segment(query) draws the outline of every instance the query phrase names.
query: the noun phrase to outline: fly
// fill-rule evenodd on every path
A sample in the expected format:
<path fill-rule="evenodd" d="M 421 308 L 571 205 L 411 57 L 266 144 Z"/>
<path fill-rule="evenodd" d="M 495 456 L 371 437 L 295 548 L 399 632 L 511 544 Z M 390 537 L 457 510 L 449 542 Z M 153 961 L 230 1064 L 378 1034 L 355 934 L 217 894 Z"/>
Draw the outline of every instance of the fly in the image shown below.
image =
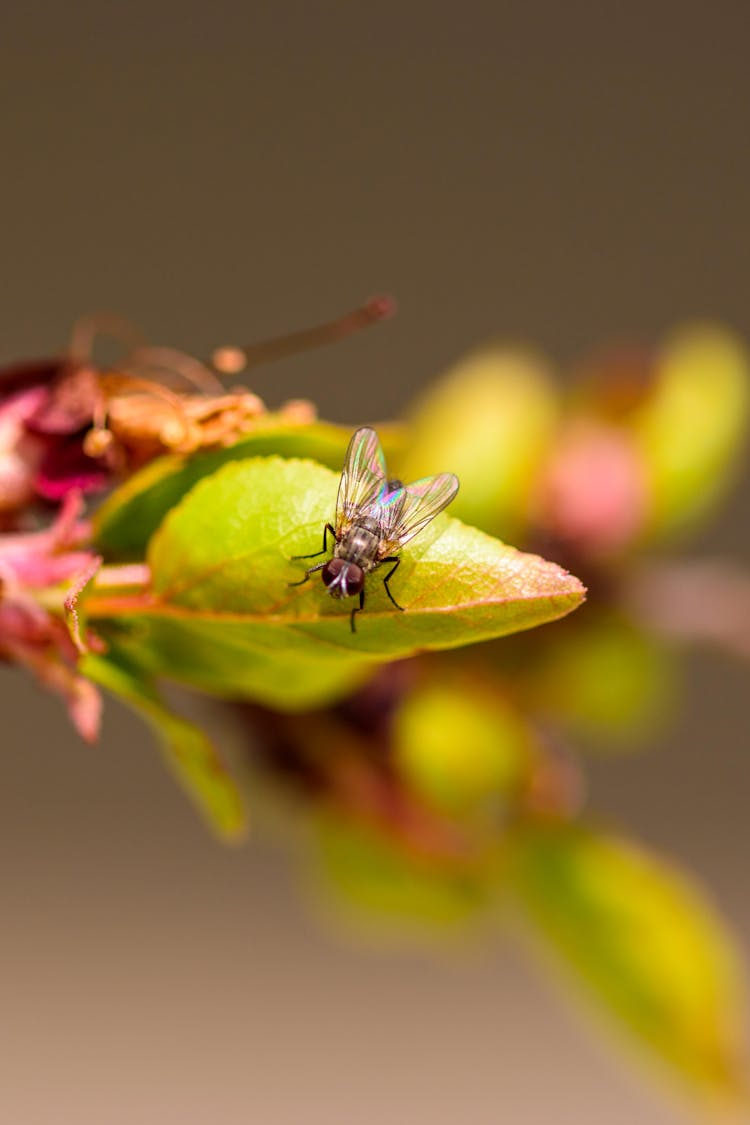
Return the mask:
<path fill-rule="evenodd" d="M 386 563 L 393 564 L 383 579 L 385 591 L 396 609 L 404 611 L 390 592 L 389 583 L 401 562 L 400 550 L 418 534 L 454 499 L 460 483 L 454 474 L 446 473 L 421 479 L 409 485 L 388 477 L 384 455 L 376 432 L 368 427 L 355 432 L 349 444 L 339 486 L 334 524 L 325 524 L 322 550 L 309 555 L 294 556 L 295 559 L 310 559 L 327 553 L 329 532 L 334 542 L 332 558 L 307 569 L 302 580 L 289 584 L 295 586 L 304 584 L 313 573 L 319 572 L 331 596 L 338 598 L 358 596 L 359 604 L 350 611 L 351 632 L 356 632 L 355 615 L 365 607 L 365 576 Z"/>

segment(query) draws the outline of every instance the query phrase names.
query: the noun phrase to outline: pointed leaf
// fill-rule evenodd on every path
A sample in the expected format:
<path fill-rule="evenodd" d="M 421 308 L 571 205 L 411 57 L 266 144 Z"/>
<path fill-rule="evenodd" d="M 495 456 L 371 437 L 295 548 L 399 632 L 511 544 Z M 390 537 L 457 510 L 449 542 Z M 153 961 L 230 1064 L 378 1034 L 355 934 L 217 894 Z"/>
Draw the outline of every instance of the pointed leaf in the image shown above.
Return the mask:
<path fill-rule="evenodd" d="M 219 693 L 247 695 L 283 708 L 307 706 L 342 695 L 377 664 L 428 649 L 450 648 L 518 631 L 564 615 L 583 601 L 584 589 L 577 580 L 553 564 L 519 552 L 443 515 L 407 547 L 390 587 L 406 611 L 398 612 L 386 597 L 379 572 L 368 577 L 366 607 L 353 634 L 348 624 L 352 600 L 344 604 L 329 597 L 317 574 L 304 586 L 291 588 L 311 563 L 291 559 L 320 549 L 324 524 L 333 517 L 339 476 L 313 462 L 260 457 L 228 465 L 198 484 L 168 517 L 148 548 L 154 596 L 131 601 L 99 595 L 88 600 L 90 617 L 122 616 L 151 671 L 169 675 Z"/>
<path fill-rule="evenodd" d="M 625 839 L 566 826 L 526 831 L 517 841 L 512 866 L 516 888 L 543 934 L 596 997 L 646 1045 L 699 1088 L 723 1095 L 738 1096 L 744 1083 L 740 1004 L 742 978 L 733 944 L 720 918 L 695 884 L 677 868 Z"/>

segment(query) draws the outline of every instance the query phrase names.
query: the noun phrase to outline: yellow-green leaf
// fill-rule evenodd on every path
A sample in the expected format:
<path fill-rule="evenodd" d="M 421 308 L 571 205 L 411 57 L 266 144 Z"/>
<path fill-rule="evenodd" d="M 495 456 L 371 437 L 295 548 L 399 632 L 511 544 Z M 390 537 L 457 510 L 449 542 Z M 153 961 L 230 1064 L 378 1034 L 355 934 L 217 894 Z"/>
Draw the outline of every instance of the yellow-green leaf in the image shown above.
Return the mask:
<path fill-rule="evenodd" d="M 578 618 L 555 632 L 534 656 L 525 685 L 526 694 L 536 709 L 557 722 L 562 722 L 598 748 L 623 747 L 652 733 L 671 710 L 676 676 L 675 653 L 659 639 L 631 622 L 620 613 L 598 610 L 591 602 Z"/>
<path fill-rule="evenodd" d="M 461 868 L 442 861 L 416 856 L 375 828 L 331 812 L 317 817 L 314 823 L 315 858 L 325 897 L 333 893 L 335 903 L 348 922 L 357 928 L 375 935 L 424 938 L 464 930 L 469 923 L 475 922 L 492 897 L 491 867 L 483 860 L 478 860 L 475 869 L 466 864 Z"/>
<path fill-rule="evenodd" d="M 514 537 L 525 525 L 530 494 L 537 469 L 549 445 L 558 419 L 559 402 L 546 362 L 530 351 L 501 345 L 482 348 L 466 357 L 430 389 L 415 406 L 412 435 L 403 456 L 396 464 L 398 475 L 407 481 L 435 471 L 455 471 L 463 484 L 453 508 L 455 515 L 491 533 Z"/>
<path fill-rule="evenodd" d="M 621 837 L 570 827 L 529 829 L 517 838 L 510 862 L 515 886 L 541 933 L 597 999 L 636 1037 L 699 1089 L 733 1098 L 745 1092 L 745 1048 L 741 1033 L 742 974 L 731 937 L 710 901 L 692 880 L 676 866 Z"/>
<path fill-rule="evenodd" d="M 746 438 L 750 416 L 750 366 L 746 350 L 737 338 L 723 328 L 707 325 L 686 329 L 674 337 L 661 355 L 655 387 L 633 424 L 643 460 L 650 500 L 649 533 L 657 536 L 672 533 L 699 520 L 727 488 Z"/>
<path fill-rule="evenodd" d="M 488 806 L 493 815 L 497 812 L 495 805 L 517 782 L 529 762 L 531 734 L 522 716 L 501 697 L 490 693 L 489 689 L 460 680 L 453 682 L 429 681 L 419 686 L 407 696 L 394 715 L 392 733 L 395 759 L 402 775 L 413 789 L 432 804 L 449 812 L 466 813 Z"/>
<path fill-rule="evenodd" d="M 426 650 L 451 648 L 525 629 L 562 616 L 581 603 L 585 592 L 579 581 L 555 565 L 517 551 L 444 515 L 407 546 L 390 589 L 406 611 L 395 610 L 382 587 L 382 571 L 368 576 L 366 609 L 358 617 L 356 634 L 350 631 L 349 613 L 353 604 L 331 599 L 317 574 L 304 586 L 290 587 L 311 563 L 291 558 L 320 550 L 324 524 L 333 518 L 339 476 L 311 461 L 257 458 L 227 465 L 199 483 L 169 515 L 148 548 L 154 589 L 149 594 L 129 600 L 100 594 L 88 597 L 87 611 L 106 635 L 108 616 L 130 630 L 124 641 L 153 674 L 167 675 L 220 694 L 248 696 L 277 707 L 310 707 L 344 694 L 378 664 Z"/>

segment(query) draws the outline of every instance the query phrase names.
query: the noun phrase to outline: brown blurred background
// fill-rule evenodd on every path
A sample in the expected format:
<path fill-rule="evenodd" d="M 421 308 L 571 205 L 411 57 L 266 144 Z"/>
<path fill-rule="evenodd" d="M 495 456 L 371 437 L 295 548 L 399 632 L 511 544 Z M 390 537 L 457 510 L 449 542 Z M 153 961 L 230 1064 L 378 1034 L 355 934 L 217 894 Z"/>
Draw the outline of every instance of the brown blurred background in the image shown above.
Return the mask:
<path fill-rule="evenodd" d="M 314 323 L 385 289 L 398 296 L 400 315 L 378 331 L 261 373 L 256 388 L 271 401 L 308 393 L 329 417 L 354 422 L 387 416 L 464 350 L 491 335 L 531 338 L 564 362 L 615 336 L 654 340 L 674 322 L 698 316 L 718 317 L 749 336 L 750 77 L 747 3 L 509 4 L 472 1 L 440 11 L 434 4 L 137 3 L 119 7 L 91 3 L 7 8 L 0 32 L 2 256 L 2 361 L 56 350 L 81 312 L 115 308 L 140 324 L 152 340 L 197 352 Z M 446 961 L 404 952 L 385 955 L 347 945 L 310 917 L 289 859 L 262 840 L 231 853 L 212 843 L 169 780 L 141 726 L 115 704 L 108 708 L 104 743 L 94 751 L 78 743 L 58 706 L 14 672 L 2 671 L 2 935 L 0 1120 L 19 1125 L 246 1122 L 262 1125 L 585 1123 L 669 1125 L 685 1111 L 660 1100 L 586 1031 L 511 948 Z M 691 693 L 676 728 L 657 753 L 594 763 L 592 806 L 697 871 L 747 944 L 748 793 L 747 670 L 718 660 L 695 660 L 690 667 Z M 705 546 L 747 554 L 747 485 Z"/>

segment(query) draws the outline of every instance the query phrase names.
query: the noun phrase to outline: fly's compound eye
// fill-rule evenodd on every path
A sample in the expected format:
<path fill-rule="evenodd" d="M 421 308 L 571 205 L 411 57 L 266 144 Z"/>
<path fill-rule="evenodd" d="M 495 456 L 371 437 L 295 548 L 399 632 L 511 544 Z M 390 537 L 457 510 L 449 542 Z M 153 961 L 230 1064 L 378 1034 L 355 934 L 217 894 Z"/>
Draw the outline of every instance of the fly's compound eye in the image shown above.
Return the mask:
<path fill-rule="evenodd" d="M 342 576 L 342 584 L 345 584 L 346 590 L 348 596 L 359 594 L 364 587 L 365 579 L 364 571 L 360 567 L 355 564 L 349 563 L 345 575 Z"/>
<path fill-rule="evenodd" d="M 340 576 L 342 571 L 346 564 L 344 560 L 339 558 L 333 558 L 326 563 L 321 572 L 322 581 L 328 587 L 332 585 Z"/>
<path fill-rule="evenodd" d="M 365 577 L 364 571 L 357 565 L 340 558 L 332 558 L 323 568 L 321 572 L 322 579 L 332 595 L 339 598 L 348 597 L 360 593 L 364 587 Z"/>

